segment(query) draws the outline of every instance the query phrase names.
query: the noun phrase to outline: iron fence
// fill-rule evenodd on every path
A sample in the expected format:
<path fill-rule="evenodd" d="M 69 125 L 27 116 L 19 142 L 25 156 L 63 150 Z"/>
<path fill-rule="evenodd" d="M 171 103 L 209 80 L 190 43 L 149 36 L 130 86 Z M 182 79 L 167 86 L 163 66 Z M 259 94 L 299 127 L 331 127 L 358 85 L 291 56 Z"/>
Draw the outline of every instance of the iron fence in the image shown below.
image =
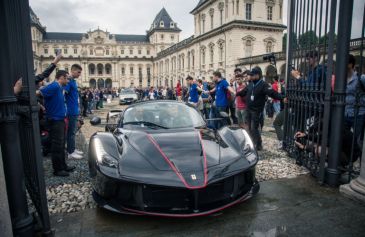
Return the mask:
<path fill-rule="evenodd" d="M 364 46 L 364 35 L 365 17 L 364 17 L 360 38 L 350 41 L 353 12 L 353 0 L 290 0 L 289 5 L 289 18 L 286 61 L 286 82 L 288 102 L 285 109 L 284 146 L 287 152 L 296 159 L 297 163 L 306 167 L 320 182 L 336 186 L 342 181 L 349 181 L 359 173 L 354 168 L 354 163 L 360 156 L 364 130 L 365 98 L 365 88 L 361 83 L 365 81 L 363 56 Z M 349 67 L 349 53 L 356 54 L 358 59 L 354 71 Z M 299 73 L 292 72 L 301 69 Z M 351 87 L 355 84 L 355 89 Z M 346 177 L 346 180 L 340 179 Z"/>

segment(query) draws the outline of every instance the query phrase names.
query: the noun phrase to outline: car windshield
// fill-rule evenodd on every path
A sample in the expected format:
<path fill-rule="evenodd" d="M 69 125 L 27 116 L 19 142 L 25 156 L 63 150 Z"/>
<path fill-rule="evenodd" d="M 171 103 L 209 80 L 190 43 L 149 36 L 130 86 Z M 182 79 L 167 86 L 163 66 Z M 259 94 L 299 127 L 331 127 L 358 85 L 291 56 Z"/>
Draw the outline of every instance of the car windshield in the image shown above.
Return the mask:
<path fill-rule="evenodd" d="M 148 127 L 151 126 L 158 128 L 169 128 L 167 129 L 176 128 L 193 128 L 205 126 L 205 122 L 199 113 L 193 108 L 181 103 L 173 102 L 158 102 L 154 103 L 149 103 L 141 104 L 128 108 L 124 113 L 123 124 L 129 124 Z"/>
<path fill-rule="evenodd" d="M 123 92 L 122 90 L 120 94 L 125 95 L 130 94 L 134 94 L 136 93 L 132 90 L 123 90 Z"/>

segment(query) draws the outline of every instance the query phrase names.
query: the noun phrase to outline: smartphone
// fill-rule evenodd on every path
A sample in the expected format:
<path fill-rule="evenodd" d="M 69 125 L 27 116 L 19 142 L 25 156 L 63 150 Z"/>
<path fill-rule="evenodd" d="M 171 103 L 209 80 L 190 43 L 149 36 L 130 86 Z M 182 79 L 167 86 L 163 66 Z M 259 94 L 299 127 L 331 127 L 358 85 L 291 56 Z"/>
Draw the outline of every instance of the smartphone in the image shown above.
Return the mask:
<path fill-rule="evenodd" d="M 61 49 L 56 49 L 56 56 L 60 55 L 62 51 Z"/>

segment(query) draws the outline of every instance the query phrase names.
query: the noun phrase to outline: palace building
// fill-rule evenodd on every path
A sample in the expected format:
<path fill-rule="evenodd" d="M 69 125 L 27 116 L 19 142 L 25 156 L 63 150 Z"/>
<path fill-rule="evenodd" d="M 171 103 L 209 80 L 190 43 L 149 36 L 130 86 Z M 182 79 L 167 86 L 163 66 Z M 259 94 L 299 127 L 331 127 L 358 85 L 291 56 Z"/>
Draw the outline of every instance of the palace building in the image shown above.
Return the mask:
<path fill-rule="evenodd" d="M 196 78 L 211 78 L 212 72 L 216 70 L 220 71 L 228 78 L 232 75 L 235 65 L 239 63 L 239 59 L 267 53 L 282 51 L 282 43 L 283 31 L 287 28 L 282 23 L 283 0 L 199 0 L 196 7 L 190 12 L 194 17 L 195 27 L 194 35 L 186 39 L 180 40 L 180 34 L 181 30 L 164 8 L 156 16 L 146 34 L 140 35 L 116 34 L 99 29 L 91 30 L 85 33 L 48 32 L 34 12 L 30 10 L 32 42 L 35 68 L 38 74 L 51 63 L 57 50 L 61 50 L 64 57 L 56 68 L 69 70 L 72 64 L 80 64 L 84 69 L 78 86 L 87 87 L 111 88 L 161 86 L 174 86 L 179 79 L 185 84 L 185 78 L 190 75 Z"/>

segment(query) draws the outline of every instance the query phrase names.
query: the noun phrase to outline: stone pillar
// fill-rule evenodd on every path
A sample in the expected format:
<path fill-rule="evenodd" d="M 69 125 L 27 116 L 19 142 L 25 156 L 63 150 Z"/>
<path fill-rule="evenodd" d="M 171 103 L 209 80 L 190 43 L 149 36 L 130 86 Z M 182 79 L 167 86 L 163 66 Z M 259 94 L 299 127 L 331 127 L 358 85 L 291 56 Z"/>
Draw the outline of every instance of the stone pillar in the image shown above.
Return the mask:
<path fill-rule="evenodd" d="M 0 233 L 2 233 L 4 237 L 9 237 L 13 236 L 12 232 L 10 215 L 8 201 L 6 188 L 4 172 L 3 167 L 2 158 L 1 145 L 0 147 Z"/>
<path fill-rule="evenodd" d="M 364 139 L 362 155 L 360 176 L 357 178 L 353 180 L 348 184 L 340 186 L 340 192 L 344 195 L 352 199 L 355 199 L 361 201 L 365 203 L 365 141 Z"/>

